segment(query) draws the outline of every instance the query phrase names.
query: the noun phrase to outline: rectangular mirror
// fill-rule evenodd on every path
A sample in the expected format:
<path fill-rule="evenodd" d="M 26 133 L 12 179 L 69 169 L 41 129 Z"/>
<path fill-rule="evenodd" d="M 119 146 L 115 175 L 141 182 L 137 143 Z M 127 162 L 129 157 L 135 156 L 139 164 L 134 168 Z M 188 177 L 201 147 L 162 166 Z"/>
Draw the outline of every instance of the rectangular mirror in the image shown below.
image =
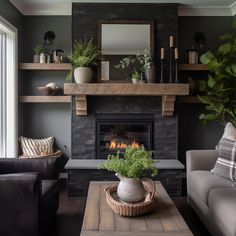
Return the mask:
<path fill-rule="evenodd" d="M 128 82 L 129 76 L 129 69 L 116 69 L 115 65 L 119 63 L 122 58 L 134 55 L 138 53 L 143 54 L 145 49 L 149 49 L 153 54 L 154 50 L 154 25 L 153 21 L 135 20 L 113 20 L 109 21 L 98 21 L 98 46 L 102 53 L 103 61 L 99 69 L 98 78 L 98 82 Z"/>

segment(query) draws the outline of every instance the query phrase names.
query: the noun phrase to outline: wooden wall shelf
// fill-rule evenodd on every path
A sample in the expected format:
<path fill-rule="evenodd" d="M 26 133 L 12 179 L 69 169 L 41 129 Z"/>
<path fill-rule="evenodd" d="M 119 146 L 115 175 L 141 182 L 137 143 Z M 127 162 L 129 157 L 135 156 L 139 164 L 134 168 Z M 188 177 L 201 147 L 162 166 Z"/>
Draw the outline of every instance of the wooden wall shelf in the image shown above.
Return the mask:
<path fill-rule="evenodd" d="M 71 64 L 69 63 L 20 63 L 19 65 L 19 69 L 24 70 L 52 70 L 57 71 L 55 70 L 64 71 L 62 70 L 66 71 L 71 69 Z"/>
<path fill-rule="evenodd" d="M 20 102 L 23 103 L 71 103 L 72 98 L 70 97 L 72 96 L 20 96 L 19 99 Z"/>
<path fill-rule="evenodd" d="M 203 64 L 179 64 L 178 69 L 180 71 L 209 71 L 209 70 L 207 66 Z"/>
<path fill-rule="evenodd" d="M 178 103 L 184 103 L 195 104 L 200 103 L 200 102 L 197 96 L 180 96 L 182 97 L 178 97 Z"/>
<path fill-rule="evenodd" d="M 162 96 L 162 116 L 172 116 L 174 111 L 174 105 L 176 96 L 183 96 L 189 94 L 189 84 L 129 84 L 123 83 L 125 84 L 109 83 L 85 84 L 66 83 L 64 86 L 64 93 L 68 95 L 72 95 L 76 97 L 76 115 L 87 115 L 87 96 Z"/>

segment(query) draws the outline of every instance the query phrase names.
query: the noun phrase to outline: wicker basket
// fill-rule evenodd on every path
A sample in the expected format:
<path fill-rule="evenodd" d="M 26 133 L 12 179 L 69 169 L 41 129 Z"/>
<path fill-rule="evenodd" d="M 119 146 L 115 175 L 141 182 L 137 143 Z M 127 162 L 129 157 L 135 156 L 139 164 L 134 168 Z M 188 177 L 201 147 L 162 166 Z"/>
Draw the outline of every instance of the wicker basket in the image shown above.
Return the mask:
<path fill-rule="evenodd" d="M 143 181 L 144 186 L 147 192 L 145 200 L 141 202 L 135 203 L 127 203 L 123 202 L 118 198 L 117 193 L 117 186 L 113 186 L 109 187 L 104 190 L 105 192 L 106 200 L 108 205 L 113 211 L 115 213 L 122 216 L 136 216 L 141 215 L 147 213 L 152 210 L 155 206 L 155 183 L 151 180 L 147 178 L 144 178 Z"/>

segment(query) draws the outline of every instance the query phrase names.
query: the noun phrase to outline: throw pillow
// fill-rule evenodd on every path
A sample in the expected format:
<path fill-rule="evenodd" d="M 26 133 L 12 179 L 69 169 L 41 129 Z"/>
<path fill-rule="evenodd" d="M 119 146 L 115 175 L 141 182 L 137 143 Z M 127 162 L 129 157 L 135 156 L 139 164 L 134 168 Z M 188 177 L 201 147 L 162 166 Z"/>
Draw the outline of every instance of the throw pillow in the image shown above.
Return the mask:
<path fill-rule="evenodd" d="M 34 139 L 20 136 L 22 137 L 19 138 L 23 154 L 24 157 L 36 157 L 45 156 L 53 153 L 54 152 L 53 147 L 54 141 L 54 137 L 51 137 L 43 139 Z"/>
<path fill-rule="evenodd" d="M 226 179 L 230 180 L 234 182 L 236 181 L 236 141 L 230 139 L 224 138 L 222 138 L 218 145 L 218 148 L 219 156 L 214 167 L 211 171 L 215 174 Z"/>

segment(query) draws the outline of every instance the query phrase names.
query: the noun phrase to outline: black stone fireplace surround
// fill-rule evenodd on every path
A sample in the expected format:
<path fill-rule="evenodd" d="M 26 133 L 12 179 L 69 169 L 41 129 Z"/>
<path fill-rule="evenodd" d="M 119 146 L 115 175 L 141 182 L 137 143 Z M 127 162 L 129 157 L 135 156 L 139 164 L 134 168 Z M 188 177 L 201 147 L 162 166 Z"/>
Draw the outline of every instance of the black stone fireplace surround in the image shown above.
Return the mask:
<path fill-rule="evenodd" d="M 153 126 L 152 129 L 152 142 L 151 146 L 154 151 L 154 158 L 165 159 L 178 159 L 178 117 L 176 113 L 173 117 L 163 117 L 161 110 L 161 97 L 138 97 L 140 96 L 129 97 L 109 96 L 99 97 L 88 96 L 88 116 L 77 116 L 75 112 L 75 101 L 73 98 L 72 107 L 72 159 L 86 159 L 92 160 L 97 158 L 96 127 L 96 123 L 97 117 L 104 115 L 129 116 L 138 117 L 147 115 L 152 117 Z M 170 35 L 177 36 L 177 15 L 178 11 L 177 4 L 144 4 L 92 3 L 73 3 L 72 8 L 72 34 L 73 41 L 87 37 L 91 37 L 97 40 L 97 24 L 98 20 L 155 20 L 155 55 L 156 65 L 158 65 L 160 47 L 168 48 L 168 40 Z M 113 175 L 104 171 L 92 170 L 73 170 L 69 172 L 68 184 L 71 196 L 86 194 L 89 181 L 94 180 L 109 180 L 114 179 Z M 173 169 L 171 170 L 163 170 L 159 171 L 158 179 L 160 179 L 170 194 L 175 196 L 181 194 L 181 171 Z"/>

